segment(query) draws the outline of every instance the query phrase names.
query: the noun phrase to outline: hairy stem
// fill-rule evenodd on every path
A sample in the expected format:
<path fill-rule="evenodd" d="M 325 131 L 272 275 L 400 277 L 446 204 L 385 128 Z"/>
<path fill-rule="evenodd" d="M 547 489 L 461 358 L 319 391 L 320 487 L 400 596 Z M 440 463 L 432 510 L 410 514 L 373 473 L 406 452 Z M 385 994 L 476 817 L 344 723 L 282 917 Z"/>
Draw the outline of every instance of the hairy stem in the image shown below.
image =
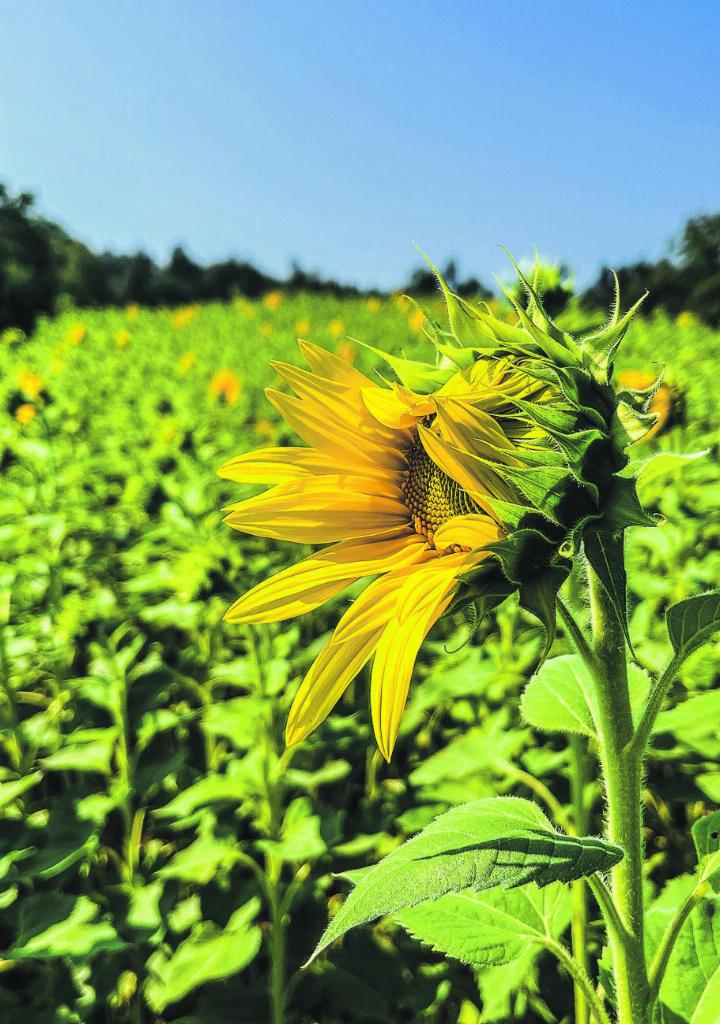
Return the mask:
<path fill-rule="evenodd" d="M 597 576 L 590 571 L 589 585 L 592 615 L 593 648 L 598 670 L 596 677 L 598 698 L 600 755 L 605 789 L 608 839 L 622 848 L 625 857 L 612 869 L 611 890 L 622 926 L 622 932 L 609 931 L 609 938 L 613 961 L 619 1024 L 647 1024 L 649 1017 L 649 987 L 644 950 L 643 860 L 641 783 L 642 779 L 642 756 L 633 745 L 634 733 L 628 685 L 626 647 L 623 631 L 609 597 Z"/>
<path fill-rule="evenodd" d="M 581 837 L 588 832 L 588 810 L 585 799 L 586 774 L 585 753 L 580 737 L 572 735 L 570 739 L 571 767 L 571 797 L 575 830 Z M 587 889 L 585 880 L 579 879 L 572 883 L 572 912 L 571 937 L 573 956 L 587 976 L 589 969 L 589 963 L 587 947 Z M 575 1007 L 575 1024 L 588 1024 L 588 1004 L 583 988 L 576 981 L 574 985 Z"/>
<path fill-rule="evenodd" d="M 560 963 L 568 972 L 572 978 L 575 986 L 582 991 L 589 1012 L 598 1024 L 611 1024 L 610 1019 L 595 990 L 587 973 L 576 961 L 563 944 L 549 937 L 545 943 L 545 947 L 557 958 Z"/>

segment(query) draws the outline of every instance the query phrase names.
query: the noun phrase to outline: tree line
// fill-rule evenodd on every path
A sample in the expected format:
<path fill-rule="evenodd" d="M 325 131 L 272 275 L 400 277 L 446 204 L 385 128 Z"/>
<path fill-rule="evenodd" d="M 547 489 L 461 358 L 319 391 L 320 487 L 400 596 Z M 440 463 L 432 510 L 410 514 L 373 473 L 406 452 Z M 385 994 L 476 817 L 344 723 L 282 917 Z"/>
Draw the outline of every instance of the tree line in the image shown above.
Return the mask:
<path fill-rule="evenodd" d="M 182 305 L 202 301 L 229 299 L 237 295 L 256 299 L 272 289 L 330 293 L 340 296 L 376 294 L 309 272 L 294 264 L 288 277 L 280 279 L 264 273 L 249 262 L 231 259 L 203 266 L 193 261 L 181 247 L 176 247 L 166 265 L 160 265 L 143 251 L 132 254 L 97 253 L 33 209 L 34 197 L 26 191 L 14 195 L 0 183 L 0 330 L 14 326 L 30 332 L 39 314 L 53 314 L 64 301 L 79 306 L 122 306 L 134 303 L 147 306 Z M 641 262 L 617 270 L 625 305 L 650 292 L 643 309 L 665 308 L 672 316 L 687 310 L 714 326 L 720 326 L 720 214 L 695 217 L 687 222 L 672 253 L 655 263 Z M 606 309 L 613 296 L 613 280 L 610 268 L 603 268 L 594 284 L 576 297 L 585 310 Z M 457 294 L 490 297 L 492 293 L 474 277 L 461 279 L 456 262 L 450 261 L 443 270 L 447 282 Z M 420 296 L 436 291 L 435 277 L 423 266 L 414 271 L 400 290 Z M 556 315 L 573 297 L 572 287 L 558 275 L 546 293 L 546 305 Z"/>

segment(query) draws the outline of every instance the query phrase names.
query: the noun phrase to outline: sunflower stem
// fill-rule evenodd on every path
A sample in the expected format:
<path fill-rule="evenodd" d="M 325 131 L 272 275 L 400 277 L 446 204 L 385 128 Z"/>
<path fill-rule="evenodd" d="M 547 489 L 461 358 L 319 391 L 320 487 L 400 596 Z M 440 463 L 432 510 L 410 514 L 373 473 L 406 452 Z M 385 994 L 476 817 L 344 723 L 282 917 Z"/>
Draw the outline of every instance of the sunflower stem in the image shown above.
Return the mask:
<path fill-rule="evenodd" d="M 598 577 L 590 569 L 589 576 L 593 647 L 597 668 L 596 674 L 600 757 L 605 790 L 607 838 L 623 849 L 623 858 L 611 871 L 611 892 L 623 930 L 608 929 L 617 999 L 618 1024 L 648 1024 L 650 993 L 644 950 L 644 927 L 642 813 L 642 753 L 636 750 L 627 676 L 627 652 L 623 630 L 609 596 Z"/>
<path fill-rule="evenodd" d="M 576 833 L 583 837 L 588 831 L 588 810 L 585 799 L 586 775 L 586 764 L 585 753 L 580 736 L 570 735 L 571 771 L 570 778 L 574 825 Z M 572 955 L 587 976 L 589 969 L 589 961 L 587 947 L 587 926 L 588 916 L 586 883 L 582 878 L 572 883 L 572 900 L 573 906 L 571 928 Z M 589 1012 L 587 998 L 583 987 L 574 980 L 575 998 L 575 1024 L 588 1024 Z"/>

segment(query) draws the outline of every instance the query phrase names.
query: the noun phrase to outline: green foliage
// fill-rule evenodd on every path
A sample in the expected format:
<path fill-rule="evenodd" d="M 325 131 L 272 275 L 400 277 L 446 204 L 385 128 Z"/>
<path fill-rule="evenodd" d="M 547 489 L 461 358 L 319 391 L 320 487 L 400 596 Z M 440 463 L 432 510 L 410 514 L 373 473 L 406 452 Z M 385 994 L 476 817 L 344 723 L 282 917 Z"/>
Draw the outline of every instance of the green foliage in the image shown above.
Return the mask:
<path fill-rule="evenodd" d="M 537 806 L 519 798 L 499 797 L 460 806 L 439 817 L 420 833 L 361 876 L 347 900 L 328 927 L 315 951 L 315 956 L 350 929 L 373 919 L 471 887 L 475 893 L 494 888 L 511 889 L 533 882 L 541 886 L 560 880 L 565 882 L 608 869 L 622 857 L 622 851 L 600 839 L 567 837 L 557 832 Z"/>
<path fill-rule="evenodd" d="M 562 935 L 570 920 L 570 893 L 568 888 L 556 883 L 542 889 L 531 883 L 512 891 L 495 890 L 479 892 L 472 889 L 447 895 L 395 915 L 397 921 L 415 938 L 443 953 L 475 966 L 497 966 L 522 957 Z"/>
<path fill-rule="evenodd" d="M 713 590 L 687 599 L 674 605 L 667 610 L 666 617 L 668 632 L 676 655 L 682 658 L 688 657 L 691 653 L 712 637 L 720 628 L 720 590 Z"/>
<path fill-rule="evenodd" d="M 508 966 L 467 969 L 433 925 L 428 906 L 412 908 L 418 943 L 392 921 L 351 932 L 327 956 L 300 970 L 346 886 L 335 875 L 374 865 L 449 809 L 466 802 L 513 795 L 540 801 L 527 777 L 553 791 L 570 818 L 571 755 L 561 735 L 569 728 L 556 692 L 588 723 L 572 672 L 541 693 L 542 669 L 529 687 L 541 710 L 519 718 L 519 696 L 543 655 L 539 622 L 512 598 L 479 621 L 462 608 L 439 625 L 420 656 L 393 761 L 387 768 L 373 759 L 363 677 L 316 736 L 286 754 L 280 742 L 286 709 L 302 675 L 348 598 L 295 622 L 245 631 L 222 624 L 222 614 L 235 595 L 296 558 L 297 549 L 226 536 L 218 510 L 235 495 L 214 473 L 228 453 L 291 440 L 261 396 L 274 377 L 266 356 L 296 360 L 296 335 L 349 354 L 368 372 L 378 369 L 372 353 L 341 348 L 348 333 L 408 359 L 421 359 L 420 336 L 409 304 L 283 295 L 276 309 L 262 301 L 162 310 L 71 311 L 41 323 L 32 339 L 8 335 L 0 346 L 0 948 L 0 1016 L 10 1024 L 40 1021 L 97 1024 L 270 1021 L 269 985 L 273 928 L 284 937 L 286 1024 L 365 1024 L 369 1021 L 501 1020 L 537 1024 L 572 1015 L 570 984 L 534 939 Z M 642 501 L 663 519 L 658 528 L 627 530 L 629 627 L 639 661 L 653 675 L 674 653 L 662 620 L 667 607 L 716 586 L 720 573 L 720 475 L 710 456 L 643 484 Z M 689 831 L 719 802 L 718 643 L 714 635 L 684 662 L 654 738 L 646 785 L 656 798 L 645 813 L 653 886 L 688 871 Z M 719 424 L 710 388 L 718 337 L 700 324 L 684 328 L 660 317 L 636 322 L 618 355 L 619 366 L 652 367 L 660 359 L 686 398 L 686 421 L 637 448 L 637 460 L 715 448 Z M 472 894 L 473 916 L 507 905 L 551 907 L 555 882 L 538 891 L 529 883 L 513 890 L 492 889 Z M 586 778 L 587 833 L 600 833 L 603 823 L 600 785 Z M 210 395 L 212 378 L 225 367 L 241 381 L 238 398 Z M 571 648 L 559 629 L 547 667 L 552 674 Z M 559 896 L 551 934 L 567 943 L 566 912 Z M 43 381 L 37 398 L 20 387 L 27 370 Z M 523 551 L 507 552 L 507 567 L 521 579 Z M 24 425 L 15 418 L 18 404 L 31 404 L 35 417 Z M 453 914 L 456 894 L 446 894 L 435 905 Z M 494 582 L 500 598 L 511 589 L 504 575 Z M 590 946 L 600 942 L 598 925 L 590 921 Z M 430 299 L 431 317 L 441 319 L 440 303 Z M 579 558 L 565 586 L 572 595 Z M 444 962 L 431 945 L 459 959 Z"/>

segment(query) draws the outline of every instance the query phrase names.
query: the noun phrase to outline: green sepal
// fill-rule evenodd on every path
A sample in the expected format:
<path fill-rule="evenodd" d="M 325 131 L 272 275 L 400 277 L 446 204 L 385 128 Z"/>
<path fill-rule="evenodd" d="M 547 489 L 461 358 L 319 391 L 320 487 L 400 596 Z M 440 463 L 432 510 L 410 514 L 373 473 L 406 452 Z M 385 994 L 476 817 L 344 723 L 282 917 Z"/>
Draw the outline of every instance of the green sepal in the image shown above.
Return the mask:
<path fill-rule="evenodd" d="M 460 588 L 456 599 L 451 606 L 451 611 L 457 611 L 470 604 L 475 605 L 476 617 L 474 628 L 477 629 L 481 622 L 491 611 L 505 600 L 518 588 L 506 578 L 495 560 L 488 560 L 482 565 L 459 577 Z"/>
<path fill-rule="evenodd" d="M 584 551 L 590 565 L 597 576 L 611 603 L 632 653 L 633 649 L 628 626 L 627 603 L 627 581 L 624 556 L 624 535 L 622 531 L 609 532 L 592 523 L 585 531 L 583 538 Z"/>
<path fill-rule="evenodd" d="M 571 432 L 577 429 L 577 413 L 573 410 L 560 407 L 542 404 L 516 398 L 512 402 L 525 413 L 530 421 L 554 436 L 558 433 Z M 551 383 L 556 384 L 556 380 L 552 378 Z"/>
<path fill-rule="evenodd" d="M 596 528 L 610 532 L 617 532 L 633 526 L 653 527 L 657 525 L 657 520 L 644 511 L 638 496 L 635 478 L 614 475 L 611 480 L 602 498 L 602 517 Z"/>
<path fill-rule="evenodd" d="M 606 431 L 615 409 L 616 404 L 615 393 L 611 387 L 601 384 L 585 371 L 577 368 L 556 367 L 555 371 L 562 391 L 569 403 L 583 416 L 602 430 Z"/>
<path fill-rule="evenodd" d="M 456 371 L 454 365 L 444 366 L 439 366 L 391 355 L 378 348 L 358 339 L 352 339 L 384 360 L 392 369 L 403 385 L 420 394 L 429 394 L 436 390 L 448 381 Z"/>
<path fill-rule="evenodd" d="M 545 642 L 540 661 L 541 665 L 549 653 L 555 636 L 557 615 L 556 610 L 557 594 L 570 573 L 572 566 L 571 561 L 566 564 L 550 565 L 523 582 L 519 591 L 519 605 L 539 620 L 545 632 Z"/>
<path fill-rule="evenodd" d="M 648 294 L 647 291 L 622 317 L 618 317 L 619 305 L 619 286 L 616 293 L 616 300 L 613 316 L 606 327 L 583 338 L 583 343 L 590 343 L 595 350 L 595 356 L 597 360 L 597 349 L 602 348 L 601 364 L 607 371 L 611 373 L 611 365 L 614 355 L 622 341 L 632 321 Z"/>
<path fill-rule="evenodd" d="M 548 567 L 555 552 L 556 544 L 539 530 L 531 527 L 522 527 L 501 540 L 486 546 L 486 550 L 491 551 L 499 560 L 505 577 L 514 584 L 521 585 L 541 571 Z"/>

